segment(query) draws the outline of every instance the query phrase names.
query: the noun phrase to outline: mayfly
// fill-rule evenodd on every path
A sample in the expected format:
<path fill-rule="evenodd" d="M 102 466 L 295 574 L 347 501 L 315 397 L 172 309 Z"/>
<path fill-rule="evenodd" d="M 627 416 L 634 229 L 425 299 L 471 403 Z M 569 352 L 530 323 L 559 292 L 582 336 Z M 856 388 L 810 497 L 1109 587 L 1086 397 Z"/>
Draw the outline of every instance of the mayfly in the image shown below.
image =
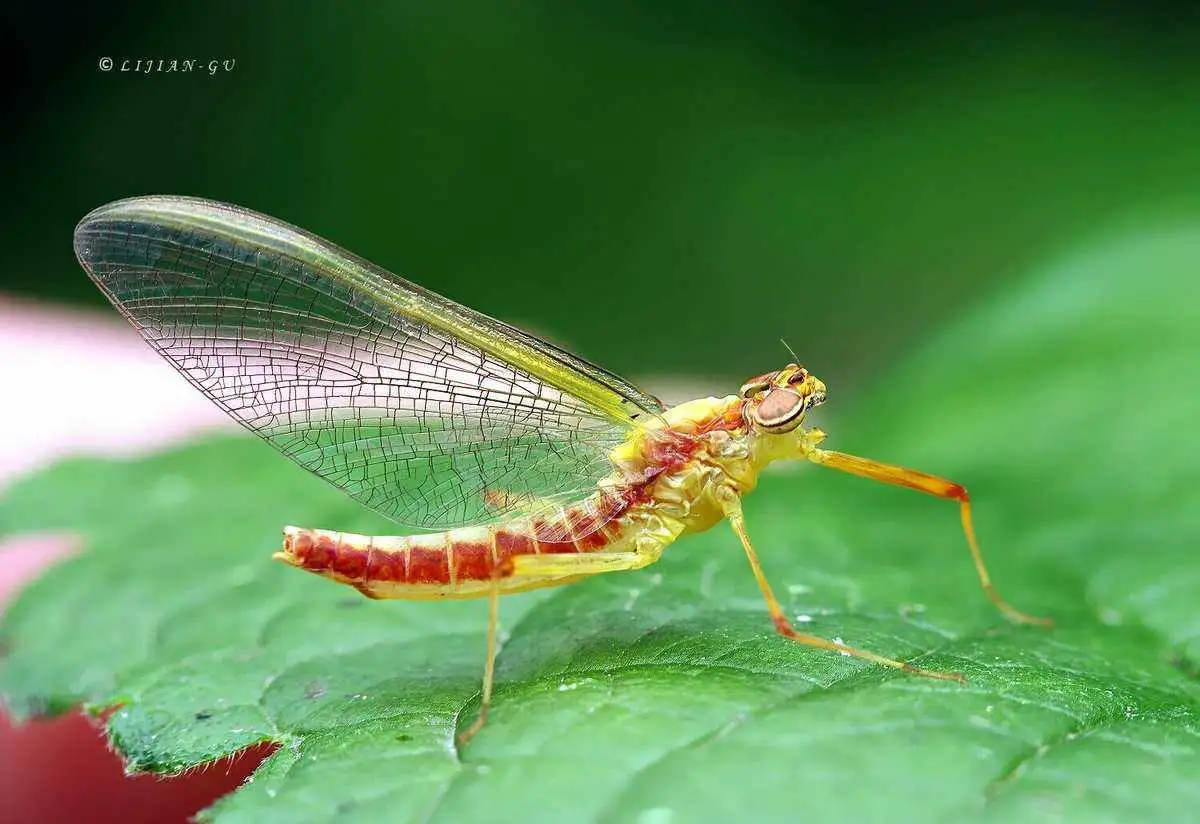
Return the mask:
<path fill-rule="evenodd" d="M 433 599 L 487 597 L 489 601 L 485 670 L 477 719 L 459 735 L 464 743 L 484 725 L 491 699 L 499 596 L 652 565 L 675 539 L 727 519 L 740 541 L 777 632 L 794 641 L 931 678 L 964 681 L 960 674 L 929 670 L 794 629 L 767 581 L 745 524 L 740 498 L 754 488 L 760 469 L 775 460 L 799 459 L 958 502 L 966 538 L 983 591 L 1005 615 L 1019 622 L 1050 624 L 1014 609 L 993 589 L 974 534 L 967 491 L 955 483 L 929 474 L 821 448 L 825 433 L 803 426 L 806 412 L 826 400 L 825 384 L 797 362 L 750 379 L 733 396 L 693 400 L 670 408 L 628 382 L 537 337 L 448 300 L 292 225 L 240 208 L 197 198 L 150 196 L 117 201 L 87 214 L 75 230 L 75 255 L 94 282 L 149 343 L 209 399 L 287 456 L 376 512 L 426 534 L 373 536 L 287 526 L 278 560 L 353 587 L 370 598 Z"/>

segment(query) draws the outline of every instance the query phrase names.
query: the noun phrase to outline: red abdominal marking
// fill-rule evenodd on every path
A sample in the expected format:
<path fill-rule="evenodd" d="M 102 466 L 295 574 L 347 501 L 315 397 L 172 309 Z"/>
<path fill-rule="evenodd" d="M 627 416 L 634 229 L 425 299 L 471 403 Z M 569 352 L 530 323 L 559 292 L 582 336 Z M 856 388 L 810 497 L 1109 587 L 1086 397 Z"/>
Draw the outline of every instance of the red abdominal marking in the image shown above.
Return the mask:
<path fill-rule="evenodd" d="M 311 532 L 301 532 L 295 535 L 288 535 L 285 544 L 285 551 L 294 556 L 304 569 L 320 573 L 329 569 L 335 557 L 335 548 L 332 542 L 325 536 L 317 536 L 315 540 Z"/>
<path fill-rule="evenodd" d="M 509 559 L 515 556 L 531 554 L 535 553 L 534 539 L 523 531 L 517 531 L 502 527 L 498 529 L 495 534 L 496 558 L 501 570 L 510 569 L 512 565 Z"/>
<path fill-rule="evenodd" d="M 453 544 L 453 555 L 455 563 L 455 579 L 460 580 L 481 580 L 490 579 L 493 574 L 493 563 L 491 547 L 484 543 L 463 541 L 458 541 Z"/>
<path fill-rule="evenodd" d="M 406 583 L 413 584 L 450 584 L 450 574 L 447 553 L 444 548 L 431 548 L 412 546 L 409 551 Z"/>
<path fill-rule="evenodd" d="M 539 554 L 577 554 L 582 551 L 578 545 L 573 541 L 548 541 L 539 539 L 537 542 Z"/>
<path fill-rule="evenodd" d="M 577 553 L 581 551 L 579 547 L 574 540 L 568 537 L 564 540 L 555 541 L 537 538 L 537 553 L 542 554 L 566 554 Z M 554 526 L 539 518 L 534 520 L 533 525 L 535 535 L 552 535 L 562 530 L 565 525 L 561 524 Z"/>
<path fill-rule="evenodd" d="M 369 564 L 369 558 L 368 549 L 343 543 L 335 553 L 333 568 L 339 574 L 352 581 L 362 581 Z"/>
<path fill-rule="evenodd" d="M 573 534 L 577 536 L 575 542 L 581 551 L 585 552 L 598 550 L 607 545 L 610 540 L 596 516 L 588 513 L 583 513 L 577 518 L 572 518 L 569 523 Z"/>
<path fill-rule="evenodd" d="M 405 553 L 401 550 L 384 550 L 372 546 L 369 551 L 368 563 L 364 580 L 370 582 L 383 581 L 388 582 L 407 581 L 407 569 Z"/>

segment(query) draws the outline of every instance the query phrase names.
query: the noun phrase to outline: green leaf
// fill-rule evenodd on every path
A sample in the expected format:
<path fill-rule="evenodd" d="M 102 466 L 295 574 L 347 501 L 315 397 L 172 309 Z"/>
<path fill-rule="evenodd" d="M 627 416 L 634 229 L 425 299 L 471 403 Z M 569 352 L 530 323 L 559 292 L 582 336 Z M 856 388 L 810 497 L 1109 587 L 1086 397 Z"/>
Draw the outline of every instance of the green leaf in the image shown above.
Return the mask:
<path fill-rule="evenodd" d="M 82 532 L 90 549 L 33 583 L 4 617 L 0 693 L 15 715 L 117 706 L 106 725 L 130 769 L 175 772 L 265 740 L 281 744 L 251 782 L 206 813 L 219 822 L 323 820 L 347 813 L 360 821 L 770 821 L 821 820 L 1166 821 L 1200 805 L 1200 586 L 1195 375 L 1200 334 L 1200 303 L 1192 298 L 1200 232 L 1181 229 L 1106 244 L 1053 265 L 932 338 L 926 348 L 892 364 L 872 393 L 840 399 L 835 374 L 825 421 L 832 447 L 945 474 L 970 486 L 981 539 L 999 589 L 1020 607 L 1059 620 L 1054 632 L 1006 624 L 979 591 L 952 504 L 812 467 L 770 470 L 746 504 L 749 527 L 774 586 L 804 629 L 932 668 L 963 671 L 968 686 L 920 679 L 786 642 L 774 634 L 736 539 L 724 525 L 680 541 L 656 567 L 504 600 L 494 713 L 460 759 L 452 738 L 477 712 L 485 611 L 483 603 L 368 602 L 349 590 L 269 561 L 284 523 L 379 532 L 384 524 L 252 440 L 225 437 L 135 462 L 75 460 L 25 480 L 0 507 L 0 533 L 56 528 Z"/>

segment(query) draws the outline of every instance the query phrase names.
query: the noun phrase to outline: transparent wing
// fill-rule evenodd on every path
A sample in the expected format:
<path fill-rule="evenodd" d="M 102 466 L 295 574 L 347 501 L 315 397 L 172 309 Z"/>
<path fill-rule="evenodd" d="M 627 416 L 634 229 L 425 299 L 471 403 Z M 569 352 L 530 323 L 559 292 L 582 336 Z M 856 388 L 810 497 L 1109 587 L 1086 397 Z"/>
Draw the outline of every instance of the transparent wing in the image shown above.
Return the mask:
<path fill-rule="evenodd" d="M 75 253 L 88 274 L 145 338 L 194 385 L 230 415 L 300 464 L 381 514 L 418 528 L 437 529 L 494 521 L 532 506 L 565 505 L 584 499 L 613 468 L 607 453 L 662 404 L 611 374 L 541 340 L 401 279 L 301 229 L 233 206 L 191 198 L 145 197 L 111 203 L 87 215 L 75 230 Z"/>

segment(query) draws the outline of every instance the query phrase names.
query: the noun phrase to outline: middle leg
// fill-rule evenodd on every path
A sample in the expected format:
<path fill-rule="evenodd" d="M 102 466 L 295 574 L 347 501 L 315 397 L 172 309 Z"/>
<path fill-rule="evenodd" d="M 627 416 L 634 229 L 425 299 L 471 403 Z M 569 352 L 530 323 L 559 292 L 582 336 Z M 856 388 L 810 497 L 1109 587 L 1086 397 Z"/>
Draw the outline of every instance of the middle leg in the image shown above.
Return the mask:
<path fill-rule="evenodd" d="M 788 619 L 772 590 L 746 531 L 740 498 L 733 489 L 723 485 L 718 491 L 718 497 L 733 529 L 740 539 L 777 632 L 798 643 L 845 654 L 880 665 L 935 679 L 967 683 L 963 674 L 924 669 L 908 663 L 892 659 L 864 650 L 852 647 L 814 635 L 797 631 Z"/>

